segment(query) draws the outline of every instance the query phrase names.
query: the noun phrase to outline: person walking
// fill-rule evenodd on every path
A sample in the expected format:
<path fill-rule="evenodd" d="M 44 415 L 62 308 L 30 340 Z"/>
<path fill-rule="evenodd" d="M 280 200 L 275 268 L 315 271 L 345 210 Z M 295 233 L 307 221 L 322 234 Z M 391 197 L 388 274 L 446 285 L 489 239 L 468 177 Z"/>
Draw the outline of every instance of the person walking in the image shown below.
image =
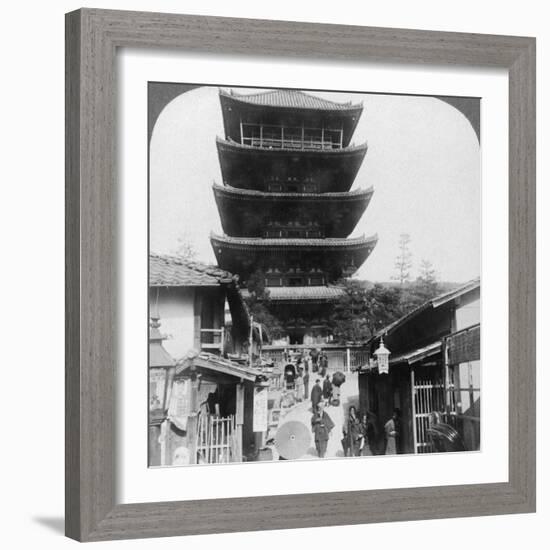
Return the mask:
<path fill-rule="evenodd" d="M 303 376 L 304 390 L 304 395 L 307 400 L 307 396 L 309 396 L 309 368 L 307 367 L 306 366 L 305 371 Z"/>
<path fill-rule="evenodd" d="M 328 369 L 328 356 L 323 352 L 320 357 L 320 374 L 323 378 L 326 374 Z"/>
<path fill-rule="evenodd" d="M 303 370 L 300 366 L 298 369 L 298 374 L 295 380 L 295 384 L 296 400 L 299 402 L 303 401 L 304 397 L 304 382 L 302 372 L 303 374 Z"/>
<path fill-rule="evenodd" d="M 385 454 L 390 455 L 397 454 L 398 450 L 399 426 L 399 420 L 401 413 L 399 408 L 395 408 L 392 416 L 386 423 L 384 427 L 385 434 L 386 440 L 386 447 Z"/>
<path fill-rule="evenodd" d="M 360 456 L 360 452 L 364 437 L 363 426 L 357 415 L 356 406 L 350 406 L 348 410 L 348 417 L 342 428 L 343 432 L 343 438 L 342 442 L 344 449 L 345 456 L 354 456 L 352 457 Z"/>
<path fill-rule="evenodd" d="M 323 391 L 323 398 L 326 405 L 329 406 L 331 400 L 333 388 L 330 379 L 329 375 L 327 375 L 323 382 L 322 393 Z"/>
<path fill-rule="evenodd" d="M 334 423 L 328 414 L 324 409 L 324 404 L 321 400 L 317 406 L 317 410 L 314 413 L 311 420 L 312 430 L 314 437 L 315 445 L 319 458 L 325 458 L 326 453 L 331 430 L 334 428 Z"/>
<path fill-rule="evenodd" d="M 315 348 L 310 351 L 310 355 L 312 362 L 312 372 L 317 372 L 318 370 L 318 362 L 320 351 L 318 348 Z"/>
<path fill-rule="evenodd" d="M 322 401 L 323 394 L 323 391 L 320 384 L 320 379 L 317 379 L 311 391 L 311 396 L 312 410 L 314 413 L 317 409 L 317 405 Z"/>

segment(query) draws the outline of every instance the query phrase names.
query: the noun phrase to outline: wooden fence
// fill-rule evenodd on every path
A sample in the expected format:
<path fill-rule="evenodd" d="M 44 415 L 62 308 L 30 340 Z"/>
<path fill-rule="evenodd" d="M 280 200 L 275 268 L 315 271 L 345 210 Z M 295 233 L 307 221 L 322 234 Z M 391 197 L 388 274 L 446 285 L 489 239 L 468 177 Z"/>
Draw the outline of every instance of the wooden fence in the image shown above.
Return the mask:
<path fill-rule="evenodd" d="M 237 447 L 238 443 L 236 435 L 236 430 L 235 417 L 232 415 L 228 417 L 216 417 L 212 415 L 200 414 L 197 429 L 197 462 L 210 464 L 235 462 L 239 460 L 240 453 Z"/>

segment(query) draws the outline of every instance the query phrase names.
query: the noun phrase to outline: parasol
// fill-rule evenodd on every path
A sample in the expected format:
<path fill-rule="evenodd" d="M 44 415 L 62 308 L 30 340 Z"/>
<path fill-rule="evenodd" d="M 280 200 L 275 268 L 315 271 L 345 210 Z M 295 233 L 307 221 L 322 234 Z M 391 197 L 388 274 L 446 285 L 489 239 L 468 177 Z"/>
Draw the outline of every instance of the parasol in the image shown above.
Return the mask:
<path fill-rule="evenodd" d="M 310 446 L 311 440 L 311 433 L 307 426 L 301 422 L 297 421 L 288 421 L 279 427 L 275 436 L 275 445 L 278 452 L 285 459 L 290 460 L 299 458 L 306 454 Z"/>
<path fill-rule="evenodd" d="M 332 380 L 332 384 L 337 387 L 339 387 L 345 382 L 346 378 L 343 372 L 338 371 L 333 374 Z"/>

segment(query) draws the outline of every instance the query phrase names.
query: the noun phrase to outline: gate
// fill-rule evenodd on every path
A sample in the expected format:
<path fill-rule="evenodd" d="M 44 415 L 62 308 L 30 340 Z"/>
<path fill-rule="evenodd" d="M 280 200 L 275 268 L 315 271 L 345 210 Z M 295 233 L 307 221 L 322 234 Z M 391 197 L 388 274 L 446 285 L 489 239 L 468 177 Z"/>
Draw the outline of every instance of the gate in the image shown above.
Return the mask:
<path fill-rule="evenodd" d="M 411 374 L 412 397 L 413 419 L 413 432 L 415 453 L 428 453 L 433 451 L 433 447 L 428 434 L 428 430 L 431 425 L 431 413 L 439 413 L 445 409 L 445 385 L 443 380 L 432 375 L 416 375 L 413 368 Z"/>
<path fill-rule="evenodd" d="M 237 443 L 235 418 L 234 415 L 225 418 L 201 414 L 199 417 L 197 431 L 197 464 L 206 463 L 210 464 L 221 463 L 227 463 L 236 461 L 240 454 L 239 449 L 236 448 Z"/>

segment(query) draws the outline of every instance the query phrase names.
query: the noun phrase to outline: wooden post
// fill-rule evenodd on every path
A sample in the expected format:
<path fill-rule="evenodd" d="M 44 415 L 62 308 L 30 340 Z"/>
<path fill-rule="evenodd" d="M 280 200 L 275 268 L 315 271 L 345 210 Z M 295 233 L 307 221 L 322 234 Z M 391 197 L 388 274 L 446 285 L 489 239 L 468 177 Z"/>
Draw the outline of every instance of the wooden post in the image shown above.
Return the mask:
<path fill-rule="evenodd" d="M 187 426 L 187 445 L 190 456 L 190 464 L 197 464 L 197 445 L 198 423 L 198 410 L 199 406 L 198 401 L 198 393 L 199 379 L 197 378 L 191 382 L 191 408 L 191 414 L 188 419 Z"/>
<path fill-rule="evenodd" d="M 202 297 L 200 293 L 195 289 L 194 302 L 194 347 L 197 351 L 201 352 L 201 324 L 202 302 Z"/>
<path fill-rule="evenodd" d="M 249 366 L 252 367 L 253 365 L 253 317 L 251 314 L 250 319 L 250 324 L 249 345 Z"/>
<path fill-rule="evenodd" d="M 166 419 L 160 424 L 160 434 L 159 438 L 160 446 L 160 462 L 161 466 L 167 466 L 166 455 L 167 438 L 168 424 L 168 420 Z"/>
<path fill-rule="evenodd" d="M 443 344 L 444 374 L 444 384 L 445 406 L 445 412 L 447 416 L 450 412 L 450 385 L 449 364 L 448 341 L 445 337 L 442 342 Z M 444 421 L 448 422 L 448 418 Z"/>
<path fill-rule="evenodd" d="M 243 127 L 242 118 L 240 118 L 240 130 L 241 140 L 241 144 L 244 144 Z"/>
<path fill-rule="evenodd" d="M 242 438 L 243 436 L 242 429 L 244 422 L 244 385 L 242 381 L 236 385 L 236 409 L 235 420 L 236 428 L 235 433 L 237 454 L 235 458 L 235 462 L 242 462 L 242 451 L 243 443 Z"/>
<path fill-rule="evenodd" d="M 349 347 L 347 347 L 346 350 L 346 371 L 348 371 L 348 373 L 351 369 L 351 352 Z"/>
<path fill-rule="evenodd" d="M 415 368 L 411 367 L 411 399 L 412 417 L 413 435 L 413 439 L 414 453 L 417 454 L 417 445 L 418 439 L 416 421 L 416 405 L 415 398 L 416 394 L 415 385 L 415 376 L 414 369 Z"/>

